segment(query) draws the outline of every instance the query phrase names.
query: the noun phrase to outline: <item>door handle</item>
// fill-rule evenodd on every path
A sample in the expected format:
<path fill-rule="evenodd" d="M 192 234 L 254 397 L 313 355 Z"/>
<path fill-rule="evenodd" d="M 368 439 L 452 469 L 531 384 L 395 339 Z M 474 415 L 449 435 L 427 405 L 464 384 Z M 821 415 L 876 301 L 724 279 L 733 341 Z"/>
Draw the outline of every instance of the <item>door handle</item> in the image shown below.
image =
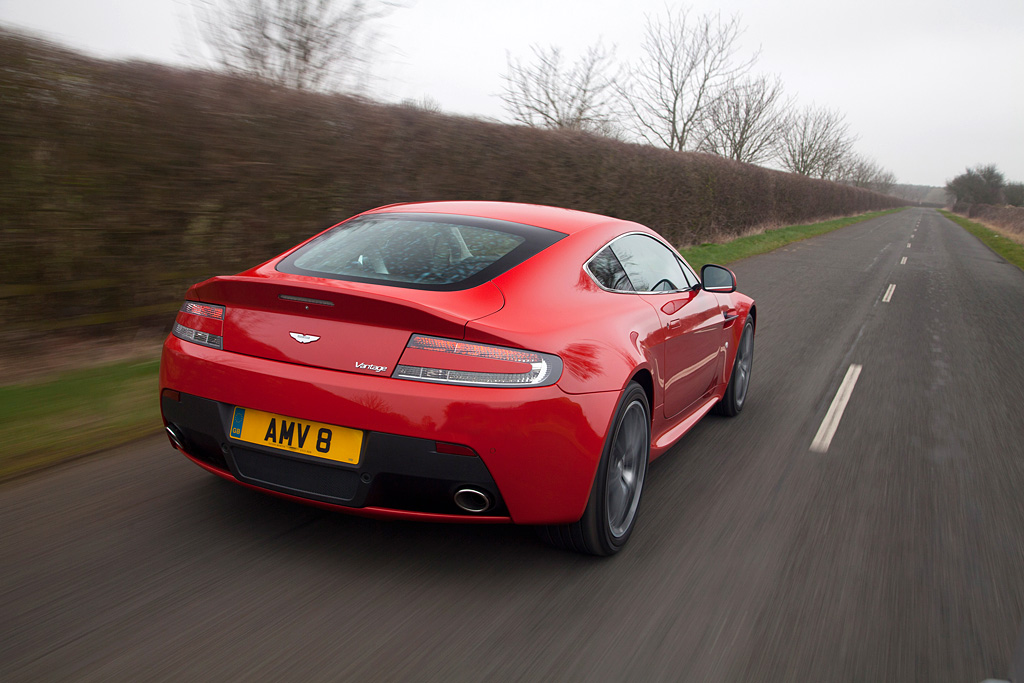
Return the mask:
<path fill-rule="evenodd" d="M 682 324 L 680 319 L 673 319 L 668 322 L 667 329 L 671 330 L 680 328 Z"/>
<path fill-rule="evenodd" d="M 724 313 L 724 321 L 725 325 L 729 325 L 738 317 L 738 313 L 733 309 Z"/>

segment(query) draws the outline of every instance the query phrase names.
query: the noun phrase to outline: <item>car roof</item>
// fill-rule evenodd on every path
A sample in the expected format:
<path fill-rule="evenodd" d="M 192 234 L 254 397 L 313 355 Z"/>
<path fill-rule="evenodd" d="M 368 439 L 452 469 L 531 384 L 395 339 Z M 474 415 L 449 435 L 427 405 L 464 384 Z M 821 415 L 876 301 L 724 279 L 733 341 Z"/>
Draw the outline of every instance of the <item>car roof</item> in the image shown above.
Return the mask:
<path fill-rule="evenodd" d="M 441 201 L 433 202 L 393 204 L 375 209 L 366 213 L 429 213 L 461 215 L 501 220 L 544 228 L 568 234 L 572 234 L 597 224 L 613 222 L 626 222 L 603 215 L 570 209 L 556 207 L 508 202 L 486 201 Z"/>

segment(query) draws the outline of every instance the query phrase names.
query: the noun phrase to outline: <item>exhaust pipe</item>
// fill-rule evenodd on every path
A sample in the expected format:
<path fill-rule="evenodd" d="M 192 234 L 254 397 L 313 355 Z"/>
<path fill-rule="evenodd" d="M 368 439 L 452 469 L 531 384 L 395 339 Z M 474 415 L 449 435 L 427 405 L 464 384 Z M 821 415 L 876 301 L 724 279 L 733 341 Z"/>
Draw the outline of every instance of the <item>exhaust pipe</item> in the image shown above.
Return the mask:
<path fill-rule="evenodd" d="M 462 487 L 454 494 L 454 501 L 457 506 L 464 511 L 472 513 L 481 513 L 491 508 L 492 502 L 490 495 L 480 489 L 468 487 Z"/>
<path fill-rule="evenodd" d="M 173 446 L 183 452 L 185 451 L 184 442 L 184 438 L 179 429 L 173 424 L 166 425 L 166 431 Z"/>

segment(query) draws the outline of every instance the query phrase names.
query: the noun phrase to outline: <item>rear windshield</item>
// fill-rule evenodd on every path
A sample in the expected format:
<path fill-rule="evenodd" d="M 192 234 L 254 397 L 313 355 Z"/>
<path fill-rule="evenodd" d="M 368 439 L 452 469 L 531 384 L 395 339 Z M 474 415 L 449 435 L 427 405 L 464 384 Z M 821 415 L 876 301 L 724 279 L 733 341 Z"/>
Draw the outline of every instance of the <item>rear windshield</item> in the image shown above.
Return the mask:
<path fill-rule="evenodd" d="M 455 290 L 471 287 L 493 278 L 527 259 L 565 236 L 555 231 L 498 220 L 435 214 L 370 214 L 347 221 L 302 247 L 278 264 L 279 271 L 334 279 L 385 284 L 423 289 Z"/>

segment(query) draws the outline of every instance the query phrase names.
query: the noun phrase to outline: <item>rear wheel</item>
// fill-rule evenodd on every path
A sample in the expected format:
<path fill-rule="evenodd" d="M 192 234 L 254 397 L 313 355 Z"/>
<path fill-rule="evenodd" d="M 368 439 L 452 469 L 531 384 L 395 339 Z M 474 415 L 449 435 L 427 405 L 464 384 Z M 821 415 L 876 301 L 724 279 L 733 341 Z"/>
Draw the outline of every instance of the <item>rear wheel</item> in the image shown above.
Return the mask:
<path fill-rule="evenodd" d="M 715 413 L 731 417 L 736 415 L 742 410 L 748 391 L 752 367 L 753 351 L 753 324 L 749 317 L 745 323 L 738 347 L 732 373 L 729 384 L 721 401 L 715 405 Z"/>
<path fill-rule="evenodd" d="M 540 531 L 542 538 L 553 545 L 578 552 L 604 556 L 616 553 L 625 545 L 634 527 L 649 458 L 650 446 L 650 410 L 646 394 L 636 382 L 630 382 L 620 400 L 593 484 L 589 501 L 581 519 L 573 524 L 542 527 Z"/>

